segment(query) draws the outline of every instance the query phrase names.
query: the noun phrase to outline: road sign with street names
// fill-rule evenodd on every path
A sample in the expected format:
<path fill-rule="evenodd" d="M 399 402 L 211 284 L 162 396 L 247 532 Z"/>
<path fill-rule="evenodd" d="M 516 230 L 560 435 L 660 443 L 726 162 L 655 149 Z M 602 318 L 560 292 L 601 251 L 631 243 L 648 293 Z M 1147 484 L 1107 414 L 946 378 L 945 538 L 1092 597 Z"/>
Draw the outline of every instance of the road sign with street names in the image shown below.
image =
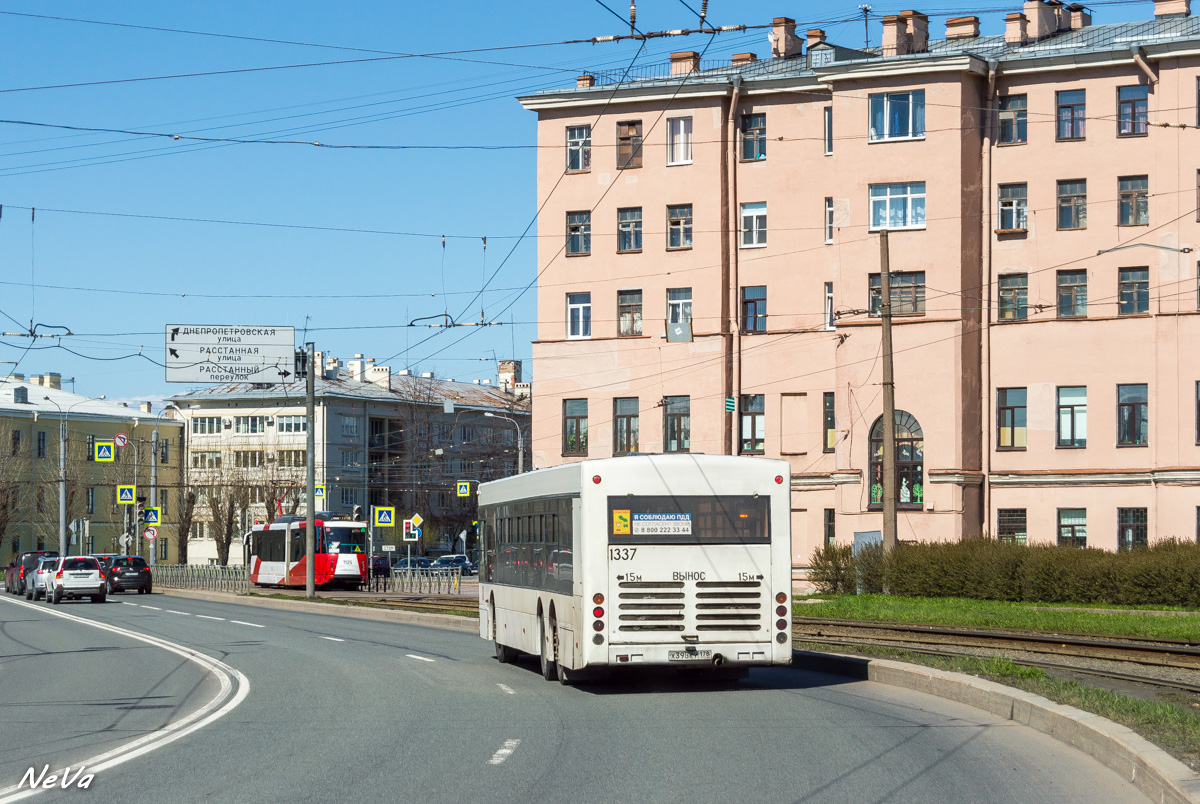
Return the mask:
<path fill-rule="evenodd" d="M 161 521 L 161 508 L 148 506 L 144 508 L 144 524 L 151 525 L 158 525 Z"/>
<path fill-rule="evenodd" d="M 394 526 L 395 516 L 395 511 L 394 507 L 373 507 L 373 523 L 375 527 L 390 527 Z"/>
<path fill-rule="evenodd" d="M 94 461 L 99 462 L 114 462 L 115 447 L 113 442 L 108 442 L 96 441 L 94 444 Z"/>
<path fill-rule="evenodd" d="M 118 485 L 117 490 L 119 504 L 126 505 L 134 504 L 136 496 L 136 486 L 132 485 Z"/>
<path fill-rule="evenodd" d="M 149 541 L 153 541 L 157 538 L 158 534 L 158 530 L 155 526 L 150 526 L 145 528 L 143 532 L 143 537 Z"/>
<path fill-rule="evenodd" d="M 295 338 L 294 327 L 271 326 L 201 325 L 169 325 L 165 329 L 165 347 L 166 381 L 193 383 L 213 382 L 281 383 L 294 380 Z"/>
<path fill-rule="evenodd" d="M 470 481 L 457 481 L 456 485 L 457 487 L 457 497 L 470 497 Z"/>

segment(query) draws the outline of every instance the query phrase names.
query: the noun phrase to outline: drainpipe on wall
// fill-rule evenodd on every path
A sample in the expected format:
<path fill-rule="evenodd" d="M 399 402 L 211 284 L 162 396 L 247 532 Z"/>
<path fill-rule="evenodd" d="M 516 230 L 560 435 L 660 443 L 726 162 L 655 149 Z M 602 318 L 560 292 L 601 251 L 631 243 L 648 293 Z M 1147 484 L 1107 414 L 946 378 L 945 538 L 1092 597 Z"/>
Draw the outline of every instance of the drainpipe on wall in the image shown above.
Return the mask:
<path fill-rule="evenodd" d="M 981 313 L 982 336 L 981 341 L 981 461 L 982 479 L 981 486 L 982 528 L 986 533 L 991 524 L 990 479 L 990 455 L 992 447 L 992 383 L 990 359 L 990 346 L 993 276 L 992 249 L 992 123 L 993 115 L 992 102 L 994 98 L 998 60 L 989 60 L 982 142 L 982 181 L 983 203 L 982 238 L 983 278 L 986 282 Z"/>
<path fill-rule="evenodd" d="M 741 84 L 741 75 L 734 75 L 732 83 L 732 91 L 727 122 L 728 141 L 727 168 L 723 176 L 724 184 L 723 205 L 726 211 L 727 254 L 726 299 L 724 320 L 729 336 L 726 340 L 729 350 L 727 358 L 728 374 L 726 381 L 726 396 L 735 399 L 735 412 L 725 412 L 727 455 L 737 455 L 737 426 L 738 416 L 736 406 L 740 398 L 741 382 L 741 335 L 738 306 L 739 273 L 738 268 L 738 248 L 740 225 L 737 204 L 737 115 Z"/>
<path fill-rule="evenodd" d="M 1144 50 L 1139 46 L 1136 45 L 1131 48 L 1131 54 L 1135 63 L 1139 68 L 1148 78 L 1148 83 L 1152 86 L 1158 82 L 1158 77 L 1146 60 Z"/>

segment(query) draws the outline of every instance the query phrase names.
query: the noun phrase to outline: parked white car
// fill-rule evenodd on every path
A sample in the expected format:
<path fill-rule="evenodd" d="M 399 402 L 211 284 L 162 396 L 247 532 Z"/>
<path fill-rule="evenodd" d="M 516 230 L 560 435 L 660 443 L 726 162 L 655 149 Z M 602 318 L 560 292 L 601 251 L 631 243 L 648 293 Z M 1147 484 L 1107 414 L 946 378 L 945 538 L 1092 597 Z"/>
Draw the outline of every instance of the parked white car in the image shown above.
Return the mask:
<path fill-rule="evenodd" d="M 93 603 L 105 603 L 107 590 L 105 576 L 97 559 L 91 556 L 72 556 L 58 559 L 47 574 L 46 589 L 46 601 L 57 604 L 66 598 L 76 599 L 89 597 Z"/>
<path fill-rule="evenodd" d="M 58 563 L 58 557 L 40 559 L 38 565 L 32 570 L 26 584 L 26 599 L 35 601 L 44 596 L 46 592 L 47 582 L 52 570 Z"/>

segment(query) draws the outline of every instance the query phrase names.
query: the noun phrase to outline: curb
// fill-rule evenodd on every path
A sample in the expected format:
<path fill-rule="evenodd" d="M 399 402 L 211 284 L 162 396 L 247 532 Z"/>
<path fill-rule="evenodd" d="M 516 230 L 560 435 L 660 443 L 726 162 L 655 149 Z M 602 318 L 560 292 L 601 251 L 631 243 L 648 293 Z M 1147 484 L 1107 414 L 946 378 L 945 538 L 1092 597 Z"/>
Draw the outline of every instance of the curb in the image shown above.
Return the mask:
<path fill-rule="evenodd" d="M 450 615 L 392 610 L 341 604 L 317 603 L 304 600 L 286 600 L 223 592 L 212 592 L 158 587 L 160 592 L 172 596 L 215 602 L 246 604 L 279 610 L 300 612 L 440 628 L 477 634 L 479 630 L 478 620 Z"/>
<path fill-rule="evenodd" d="M 956 701 L 1031 727 L 1083 751 L 1126 778 L 1153 801 L 1163 804 L 1200 804 L 1200 774 L 1128 728 L 1100 716 L 1051 701 L 1043 697 L 969 675 L 888 660 L 851 657 L 795 650 L 793 664 L 796 668 L 879 682 Z"/>

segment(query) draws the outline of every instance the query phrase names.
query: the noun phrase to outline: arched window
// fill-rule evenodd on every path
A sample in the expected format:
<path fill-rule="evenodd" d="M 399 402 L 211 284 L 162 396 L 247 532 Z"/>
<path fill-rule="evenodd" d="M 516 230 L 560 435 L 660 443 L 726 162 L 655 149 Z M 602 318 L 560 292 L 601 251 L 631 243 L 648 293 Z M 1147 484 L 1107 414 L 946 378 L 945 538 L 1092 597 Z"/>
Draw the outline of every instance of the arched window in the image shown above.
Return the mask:
<path fill-rule="evenodd" d="M 896 483 L 898 508 L 922 509 L 924 500 L 923 451 L 923 433 L 917 420 L 906 411 L 895 410 Z M 879 509 L 883 501 L 883 429 L 881 416 L 875 422 L 870 433 L 869 449 L 870 507 Z"/>

